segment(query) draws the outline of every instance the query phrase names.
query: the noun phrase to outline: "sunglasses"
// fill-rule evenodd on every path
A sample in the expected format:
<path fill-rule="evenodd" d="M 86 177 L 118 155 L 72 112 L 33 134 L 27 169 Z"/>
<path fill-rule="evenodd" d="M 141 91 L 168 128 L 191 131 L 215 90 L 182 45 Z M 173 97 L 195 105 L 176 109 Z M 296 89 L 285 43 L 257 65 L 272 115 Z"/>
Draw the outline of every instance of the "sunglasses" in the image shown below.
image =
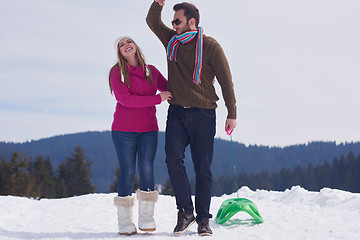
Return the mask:
<path fill-rule="evenodd" d="M 176 19 L 170 22 L 172 23 L 170 24 L 175 25 L 173 24 L 178 25 L 182 22 L 181 19 Z"/>

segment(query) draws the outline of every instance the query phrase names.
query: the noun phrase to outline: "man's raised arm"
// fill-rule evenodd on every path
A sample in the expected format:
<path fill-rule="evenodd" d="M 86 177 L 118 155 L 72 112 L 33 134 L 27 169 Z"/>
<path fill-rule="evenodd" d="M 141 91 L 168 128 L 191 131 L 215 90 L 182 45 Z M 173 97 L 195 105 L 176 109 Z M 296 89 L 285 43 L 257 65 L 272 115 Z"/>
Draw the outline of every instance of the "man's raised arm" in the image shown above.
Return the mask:
<path fill-rule="evenodd" d="M 174 30 L 168 27 L 162 22 L 161 17 L 161 13 L 166 0 L 155 0 L 152 4 L 148 12 L 146 19 L 146 21 L 149 27 L 159 39 L 163 44 L 166 48 L 168 42 L 175 33 Z"/>

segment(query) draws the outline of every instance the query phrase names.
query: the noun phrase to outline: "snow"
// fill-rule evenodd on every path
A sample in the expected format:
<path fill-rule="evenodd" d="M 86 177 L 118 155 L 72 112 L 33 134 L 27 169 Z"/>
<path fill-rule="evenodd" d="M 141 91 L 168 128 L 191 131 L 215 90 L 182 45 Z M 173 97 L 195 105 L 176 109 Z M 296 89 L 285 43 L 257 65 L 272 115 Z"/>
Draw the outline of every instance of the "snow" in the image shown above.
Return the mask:
<path fill-rule="evenodd" d="M 259 239 L 289 239 L 293 240 L 300 239 L 357 239 L 360 232 L 360 194 L 347 192 L 334 189 L 324 188 L 319 192 L 308 191 L 297 186 L 283 192 L 259 190 L 253 191 L 246 187 L 242 187 L 238 192 L 240 197 L 249 199 L 255 203 L 264 219 L 264 223 L 255 225 L 248 213 L 240 212 L 233 216 L 228 222 L 233 224 L 229 226 L 223 226 L 215 223 L 215 216 L 222 202 L 230 198 L 237 198 L 237 193 L 212 198 L 211 209 L 213 217 L 209 222 L 214 234 L 208 239 L 244 239 L 248 240 Z M 176 223 L 176 216 L 177 212 L 174 197 L 161 195 L 155 207 L 155 219 L 157 226 L 156 232 L 150 233 L 139 232 L 135 235 L 127 237 L 117 234 L 117 220 L 116 209 L 112 202 L 117 193 L 108 194 L 93 194 L 61 199 L 44 199 L 36 200 L 23 197 L 5 196 L 0 196 L 0 239 L 114 239 L 122 238 L 141 239 L 174 239 L 175 235 L 171 233 Z M 204 238 L 197 235 L 197 223 L 190 227 L 188 231 L 181 235 L 181 239 L 195 239 Z M 135 218 L 137 222 L 137 203 L 134 209 Z"/>

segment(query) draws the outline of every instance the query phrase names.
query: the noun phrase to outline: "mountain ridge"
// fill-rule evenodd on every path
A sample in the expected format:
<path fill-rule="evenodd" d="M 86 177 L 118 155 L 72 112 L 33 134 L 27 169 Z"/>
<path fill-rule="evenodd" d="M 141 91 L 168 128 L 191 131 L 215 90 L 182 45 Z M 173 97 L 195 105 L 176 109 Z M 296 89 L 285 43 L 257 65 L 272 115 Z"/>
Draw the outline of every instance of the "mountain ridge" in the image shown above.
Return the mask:
<path fill-rule="evenodd" d="M 93 182 L 96 187 L 96 192 L 109 192 L 109 188 L 115 177 L 115 170 L 118 166 L 118 162 L 112 140 L 111 135 L 111 131 L 89 131 L 77 133 L 60 135 L 42 139 L 29 141 L 22 143 L 0 142 L 0 159 L 9 160 L 13 152 L 18 152 L 34 159 L 41 154 L 44 157 L 49 156 L 55 169 L 63 161 L 73 153 L 74 147 L 79 145 L 84 149 L 86 158 L 93 162 Z M 237 142 L 233 142 L 233 149 L 237 174 L 244 173 L 252 174 L 253 173 L 265 172 L 272 173 L 279 170 L 284 167 L 292 169 L 298 165 L 303 166 L 307 166 L 310 162 L 315 166 L 324 163 L 325 161 L 332 162 L 334 158 L 339 158 L 343 155 L 347 155 L 351 151 L 356 155 L 360 154 L 360 142 L 353 142 L 337 144 L 334 142 L 323 142 L 317 141 L 304 144 L 292 145 L 284 147 L 273 147 L 253 145 L 247 145 Z M 212 164 L 213 177 L 217 178 L 221 176 L 233 175 L 233 160 L 231 142 L 227 140 L 216 138 L 214 145 L 214 156 Z M 158 147 L 154 164 L 155 176 L 155 183 L 164 185 L 168 177 L 165 161 L 165 132 L 159 132 Z M 188 174 L 190 180 L 194 178 L 194 174 L 190 151 L 188 147 L 185 153 L 185 164 Z"/>

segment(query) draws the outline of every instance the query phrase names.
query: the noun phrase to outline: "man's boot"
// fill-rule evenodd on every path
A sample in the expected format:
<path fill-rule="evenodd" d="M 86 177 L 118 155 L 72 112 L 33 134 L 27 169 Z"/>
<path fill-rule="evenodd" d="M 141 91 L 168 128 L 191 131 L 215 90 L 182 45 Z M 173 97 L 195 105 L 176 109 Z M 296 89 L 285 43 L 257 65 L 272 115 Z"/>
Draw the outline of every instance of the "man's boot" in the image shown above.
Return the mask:
<path fill-rule="evenodd" d="M 198 234 L 201 236 L 211 236 L 212 234 L 212 230 L 210 228 L 209 223 L 209 219 L 204 219 L 198 222 Z"/>
<path fill-rule="evenodd" d="M 195 221 L 195 217 L 194 217 L 193 213 L 187 213 L 182 209 L 181 208 L 178 212 L 177 224 L 175 228 L 174 229 L 174 233 L 176 234 L 180 234 L 187 230 Z"/>

